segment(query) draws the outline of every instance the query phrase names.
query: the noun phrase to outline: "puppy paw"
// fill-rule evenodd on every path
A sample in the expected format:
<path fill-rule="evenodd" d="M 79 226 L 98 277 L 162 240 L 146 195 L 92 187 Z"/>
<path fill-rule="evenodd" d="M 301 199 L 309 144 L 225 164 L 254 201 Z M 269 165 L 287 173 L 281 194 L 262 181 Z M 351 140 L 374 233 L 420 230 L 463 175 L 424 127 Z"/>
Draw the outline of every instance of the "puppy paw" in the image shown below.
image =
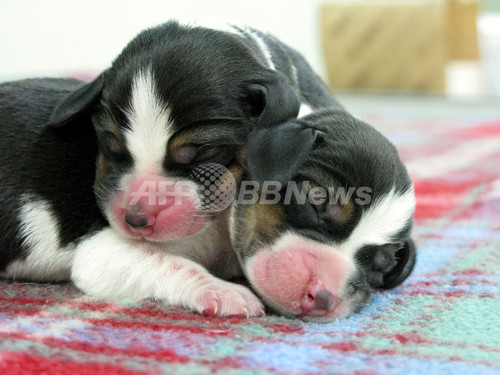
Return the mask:
<path fill-rule="evenodd" d="M 247 288 L 240 285 L 227 282 L 221 280 L 212 282 L 208 285 L 201 289 L 195 299 L 195 303 L 194 310 L 206 316 L 215 317 L 242 316 L 247 318 L 252 317 L 264 316 L 264 306 L 256 296 Z"/>

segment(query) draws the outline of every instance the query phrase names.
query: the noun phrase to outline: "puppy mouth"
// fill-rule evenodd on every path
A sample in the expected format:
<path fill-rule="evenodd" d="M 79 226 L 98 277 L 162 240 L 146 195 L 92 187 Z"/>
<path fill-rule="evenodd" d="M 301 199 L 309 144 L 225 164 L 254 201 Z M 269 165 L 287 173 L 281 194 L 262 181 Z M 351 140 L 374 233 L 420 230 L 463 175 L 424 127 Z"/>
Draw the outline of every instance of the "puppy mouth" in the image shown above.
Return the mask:
<path fill-rule="evenodd" d="M 189 212 L 179 216 L 172 215 L 168 212 L 161 212 L 157 215 L 131 216 L 126 209 L 122 209 L 121 217 L 118 222 L 118 227 L 129 236 L 136 239 L 142 239 L 153 242 L 165 242 L 193 236 L 202 231 L 207 225 L 211 218 L 196 215 Z"/>
<path fill-rule="evenodd" d="M 136 219 L 137 218 L 131 219 L 125 212 L 124 217 L 125 224 L 128 224 L 130 231 L 137 234 L 144 238 L 151 236 L 154 231 L 154 224 L 155 220 L 154 218 L 150 219 L 146 218 Z M 144 222 L 144 223 L 137 225 L 138 222 Z"/>
<path fill-rule="evenodd" d="M 129 178 L 125 189 L 116 192 L 106 209 L 106 213 L 110 223 L 125 236 L 134 239 L 142 239 L 153 242 L 162 242 L 191 237 L 204 229 L 211 220 L 211 215 L 204 214 L 199 207 L 200 198 L 197 193 L 196 185 L 188 182 L 179 182 L 175 180 L 155 175 L 142 175 Z"/>

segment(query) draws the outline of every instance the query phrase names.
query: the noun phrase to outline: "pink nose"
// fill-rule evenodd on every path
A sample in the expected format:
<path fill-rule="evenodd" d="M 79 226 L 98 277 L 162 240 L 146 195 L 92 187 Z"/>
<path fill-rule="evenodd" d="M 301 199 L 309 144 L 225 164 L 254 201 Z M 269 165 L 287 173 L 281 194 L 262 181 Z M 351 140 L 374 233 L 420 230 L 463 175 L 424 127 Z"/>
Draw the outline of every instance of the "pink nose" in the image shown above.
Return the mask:
<path fill-rule="evenodd" d="M 328 309 L 332 306 L 336 304 L 338 298 L 327 289 L 321 281 L 313 281 L 306 289 L 305 293 L 301 300 L 301 306 L 303 315 L 315 315 L 320 314 Z"/>

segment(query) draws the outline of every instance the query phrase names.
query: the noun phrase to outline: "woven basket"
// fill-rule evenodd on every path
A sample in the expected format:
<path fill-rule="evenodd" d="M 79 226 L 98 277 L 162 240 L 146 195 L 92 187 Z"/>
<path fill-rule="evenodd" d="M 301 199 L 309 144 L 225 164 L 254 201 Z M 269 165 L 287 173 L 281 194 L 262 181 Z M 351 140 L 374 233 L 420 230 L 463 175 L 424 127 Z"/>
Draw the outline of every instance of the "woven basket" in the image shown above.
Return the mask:
<path fill-rule="evenodd" d="M 445 88 L 445 68 L 448 61 L 455 58 L 477 58 L 477 34 L 475 30 L 475 16 L 477 12 L 477 2 L 448 1 L 413 1 L 381 2 L 369 1 L 350 3 L 336 3 L 324 5 L 321 12 L 321 21 L 323 45 L 329 84 L 335 90 L 393 91 L 398 90 L 428 92 L 443 92 Z"/>

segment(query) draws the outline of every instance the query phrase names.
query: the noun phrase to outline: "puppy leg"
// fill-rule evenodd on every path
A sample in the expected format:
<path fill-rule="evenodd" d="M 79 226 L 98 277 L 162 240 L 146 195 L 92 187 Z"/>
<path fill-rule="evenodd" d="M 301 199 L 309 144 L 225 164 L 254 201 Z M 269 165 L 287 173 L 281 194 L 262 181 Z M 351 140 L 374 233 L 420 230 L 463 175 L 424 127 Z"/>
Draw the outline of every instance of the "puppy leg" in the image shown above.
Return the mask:
<path fill-rule="evenodd" d="M 102 298 L 139 300 L 146 298 L 153 298 L 169 305 L 184 307 L 196 312 L 212 316 L 230 316 L 235 315 L 258 316 L 263 314 L 263 306 L 257 297 L 245 287 L 219 279 L 209 273 L 205 268 L 191 260 L 165 252 L 156 244 L 125 239 L 111 229 L 108 228 L 81 242 L 76 250 L 72 271 L 72 279 L 76 286 L 89 295 Z"/>

